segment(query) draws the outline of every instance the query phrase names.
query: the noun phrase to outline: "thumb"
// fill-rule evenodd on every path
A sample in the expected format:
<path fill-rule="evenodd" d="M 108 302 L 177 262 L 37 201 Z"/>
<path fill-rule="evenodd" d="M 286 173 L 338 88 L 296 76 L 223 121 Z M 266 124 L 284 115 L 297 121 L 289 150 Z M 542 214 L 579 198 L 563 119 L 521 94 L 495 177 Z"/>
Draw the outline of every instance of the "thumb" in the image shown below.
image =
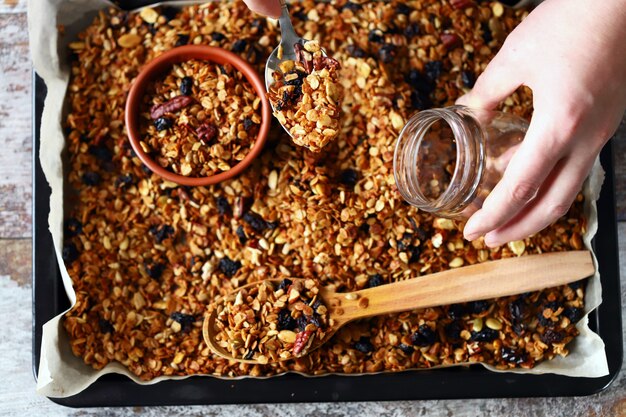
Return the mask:
<path fill-rule="evenodd" d="M 280 0 L 243 0 L 249 9 L 256 13 L 260 14 L 274 18 L 278 18 L 281 13 L 281 7 Z"/>
<path fill-rule="evenodd" d="M 505 57 L 505 51 L 501 50 L 488 65 L 483 73 L 478 77 L 472 90 L 468 93 L 457 99 L 456 104 L 463 105 L 471 108 L 486 109 L 492 110 L 502 101 L 516 90 L 522 83 L 521 78 L 516 69 Z"/>

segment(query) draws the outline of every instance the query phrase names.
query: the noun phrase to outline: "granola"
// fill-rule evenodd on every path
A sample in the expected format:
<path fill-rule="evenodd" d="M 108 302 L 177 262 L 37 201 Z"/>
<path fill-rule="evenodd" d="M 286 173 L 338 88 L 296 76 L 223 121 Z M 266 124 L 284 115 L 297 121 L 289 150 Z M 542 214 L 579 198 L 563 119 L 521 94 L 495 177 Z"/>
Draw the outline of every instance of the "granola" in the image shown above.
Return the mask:
<path fill-rule="evenodd" d="M 215 338 L 218 344 L 235 358 L 255 360 L 262 364 L 284 360 L 306 355 L 314 342 L 322 340 L 329 325 L 328 311 L 319 295 L 319 288 L 313 279 L 295 280 L 284 279 L 276 285 L 270 281 L 264 281 L 257 285 L 239 290 L 234 296 L 216 304 Z"/>
<path fill-rule="evenodd" d="M 337 137 L 340 131 L 340 119 L 342 89 L 338 81 L 339 62 L 333 58 L 325 56 L 317 41 L 306 41 L 302 44 L 296 43 L 294 47 L 297 60 L 284 60 L 279 65 L 279 71 L 273 72 L 274 82 L 269 86 L 268 97 L 274 110 L 274 115 L 290 134 L 294 143 L 305 147 L 314 152 L 319 152 L 330 142 Z"/>
<path fill-rule="evenodd" d="M 577 334 L 575 323 L 583 316 L 584 284 L 578 283 L 517 296 L 418 310 L 353 322 L 339 330 L 330 342 L 304 357 L 269 365 L 234 364 L 212 354 L 202 340 L 201 325 L 208 304 L 244 285 L 268 278 L 303 277 L 344 293 L 456 267 L 527 254 L 580 249 L 586 226 L 580 194 L 569 212 L 545 230 L 526 239 L 490 250 L 481 240 L 463 241 L 461 223 L 431 216 L 404 203 L 393 184 L 393 148 L 400 129 L 415 110 L 452 104 L 484 69 L 510 31 L 528 14 L 526 10 L 505 9 L 494 15 L 491 2 L 455 2 L 424 0 L 404 2 L 305 2 L 291 4 L 295 27 L 305 38 L 319 40 L 342 65 L 338 78 L 344 89 L 340 134 L 322 158 L 290 143 L 280 126 L 273 126 L 265 152 L 239 177 L 214 186 L 189 188 L 170 183 L 146 170 L 132 151 L 124 132 L 123 113 L 126 91 L 144 63 L 179 44 L 200 43 L 227 48 L 250 62 L 260 72 L 279 34 L 274 22 L 252 15 L 242 2 L 222 2 L 176 9 L 154 8 L 155 13 L 128 13 L 113 9 L 102 11 L 72 45 L 75 54 L 67 96 L 67 184 L 74 192 L 66 217 L 63 257 L 76 293 L 76 302 L 63 321 L 74 354 L 96 370 L 117 361 L 145 381 L 163 375 L 209 374 L 222 376 L 273 375 L 290 370 L 313 374 L 393 371 L 472 362 L 490 363 L 500 369 L 526 368 L 568 353 L 568 344 Z M 523 87 L 504 101 L 502 109 L 528 118 L 532 110 L 531 91 Z M 127 34 L 139 37 L 140 42 L 128 42 Z"/>
<path fill-rule="evenodd" d="M 142 112 L 141 137 L 140 146 L 163 167 L 183 176 L 204 177 L 227 171 L 243 159 L 254 145 L 261 121 L 260 110 L 261 100 L 243 75 L 229 64 L 219 65 L 207 61 L 191 60 L 174 65 L 164 78 L 154 82 L 147 88 L 144 99 L 146 111 Z"/>

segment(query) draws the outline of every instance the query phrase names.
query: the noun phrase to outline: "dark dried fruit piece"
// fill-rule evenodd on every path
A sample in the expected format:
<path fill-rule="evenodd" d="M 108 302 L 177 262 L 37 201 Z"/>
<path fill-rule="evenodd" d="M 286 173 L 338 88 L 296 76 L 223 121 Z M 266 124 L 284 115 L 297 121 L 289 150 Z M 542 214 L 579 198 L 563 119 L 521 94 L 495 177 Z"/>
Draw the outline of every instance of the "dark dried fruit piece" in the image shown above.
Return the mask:
<path fill-rule="evenodd" d="M 421 249 L 416 246 L 412 245 L 407 248 L 409 253 L 409 263 L 414 263 L 419 261 L 421 253 Z"/>
<path fill-rule="evenodd" d="M 211 39 L 214 41 L 220 42 L 226 38 L 225 35 L 219 32 L 213 32 L 211 35 Z"/>
<path fill-rule="evenodd" d="M 465 70 L 461 72 L 461 80 L 464 86 L 468 88 L 472 88 L 474 86 L 475 82 L 475 77 L 473 73 L 467 70 Z"/>
<path fill-rule="evenodd" d="M 100 318 L 98 322 L 99 328 L 101 333 L 106 334 L 115 332 L 114 331 L 114 326 L 107 320 Z"/>
<path fill-rule="evenodd" d="M 247 223 L 257 232 L 261 233 L 270 228 L 274 228 L 274 225 L 266 221 L 259 215 L 253 212 L 246 212 L 243 216 L 243 220 Z"/>
<path fill-rule="evenodd" d="M 401 2 L 396 5 L 396 9 L 395 10 L 398 15 L 409 15 L 412 11 L 413 9 L 405 3 L 403 2 Z"/>
<path fill-rule="evenodd" d="M 574 307 L 569 307 L 565 308 L 562 314 L 569 319 L 571 323 L 576 323 L 582 318 L 583 314 L 583 309 Z"/>
<path fill-rule="evenodd" d="M 520 365 L 527 361 L 527 355 L 525 352 L 521 352 L 517 351 L 512 348 L 503 347 L 501 350 L 501 355 L 502 359 L 506 362 L 515 364 Z"/>
<path fill-rule="evenodd" d="M 384 280 L 380 274 L 375 274 L 370 276 L 368 280 L 368 288 L 371 288 L 379 286 L 384 284 Z"/>
<path fill-rule="evenodd" d="M 131 185 L 134 183 L 134 178 L 132 174 L 119 175 L 115 182 L 116 187 L 121 188 Z"/>
<path fill-rule="evenodd" d="M 485 328 L 479 332 L 472 332 L 471 337 L 471 341 L 484 342 L 491 342 L 499 337 L 499 331 L 489 328 Z"/>
<path fill-rule="evenodd" d="M 367 53 L 361 48 L 355 44 L 351 44 L 347 46 L 347 51 L 349 55 L 355 58 L 365 58 L 367 57 Z"/>
<path fill-rule="evenodd" d="M 239 240 L 240 244 L 245 244 L 248 238 L 246 234 L 245 233 L 243 226 L 239 225 L 235 232 Z"/>
<path fill-rule="evenodd" d="M 159 131 L 166 130 L 166 129 L 171 128 L 173 124 L 172 120 L 166 117 L 160 117 L 153 121 L 154 125 L 158 132 Z"/>
<path fill-rule="evenodd" d="M 383 34 L 380 30 L 376 29 L 374 29 L 369 32 L 368 37 L 368 41 L 374 43 L 382 43 L 384 40 Z"/>
<path fill-rule="evenodd" d="M 374 351 L 374 347 L 370 340 L 367 337 L 363 336 L 358 340 L 360 341 L 355 342 L 353 346 L 357 350 L 363 353 L 370 353 Z"/>
<path fill-rule="evenodd" d="M 393 61 L 395 57 L 397 52 L 395 46 L 392 44 L 385 44 L 379 49 L 378 53 L 379 59 L 384 63 L 389 63 Z"/>
<path fill-rule="evenodd" d="M 187 76 L 182 78 L 180 87 L 180 91 L 182 95 L 188 96 L 192 94 L 193 81 L 192 77 Z"/>
<path fill-rule="evenodd" d="M 358 175 L 357 171 L 348 168 L 342 171 L 341 172 L 339 178 L 339 182 L 345 185 L 352 187 L 354 187 L 354 186 L 358 180 Z"/>
<path fill-rule="evenodd" d="M 278 330 L 294 330 L 296 327 L 296 322 L 291 315 L 290 311 L 288 309 L 284 309 L 279 312 L 278 316 L 277 327 Z"/>
<path fill-rule="evenodd" d="M 229 278 L 236 274 L 239 269 L 240 269 L 242 265 L 240 261 L 234 261 L 229 258 L 225 256 L 225 257 L 220 260 L 219 264 L 219 268 L 221 272 Z"/>
<path fill-rule="evenodd" d="M 349 1 L 342 6 L 342 10 L 346 9 L 352 11 L 353 13 L 358 11 L 362 9 L 362 5 L 360 4 Z"/>
<path fill-rule="evenodd" d="M 256 124 L 249 118 L 247 117 L 243 119 L 243 125 L 244 129 L 246 132 L 250 130 L 250 128 L 254 126 Z"/>
<path fill-rule="evenodd" d="M 419 24 L 415 22 L 411 22 L 406 26 L 404 30 L 404 34 L 407 38 L 411 39 L 419 35 L 420 33 L 420 28 Z"/>
<path fill-rule="evenodd" d="M 423 325 L 419 326 L 418 331 L 414 332 L 411 336 L 411 343 L 416 346 L 423 347 L 431 345 L 436 342 L 437 338 L 437 334 L 427 325 L 423 324 Z"/>
<path fill-rule="evenodd" d="M 474 5 L 474 2 L 471 0 L 450 0 L 450 4 L 452 8 L 457 9 L 457 10 L 466 8 Z"/>
<path fill-rule="evenodd" d="M 82 231 L 82 223 L 76 219 L 74 218 L 69 218 L 65 220 L 64 225 L 64 237 L 66 238 L 70 238 L 79 235 Z"/>
<path fill-rule="evenodd" d="M 112 160 L 113 156 L 112 152 L 105 146 L 103 145 L 92 145 L 91 147 L 90 145 L 88 152 L 99 160 L 104 162 L 108 162 Z"/>
<path fill-rule="evenodd" d="M 490 306 L 489 302 L 488 302 L 484 300 L 478 300 L 480 301 L 469 302 L 468 306 L 472 313 L 476 314 L 480 314 L 488 310 Z"/>
<path fill-rule="evenodd" d="M 175 44 L 175 46 L 180 46 L 187 45 L 189 42 L 189 35 L 185 34 L 178 34 L 177 40 Z"/>
<path fill-rule="evenodd" d="M 440 61 L 430 61 L 426 63 L 425 62 L 424 69 L 425 73 L 428 78 L 434 81 L 436 81 L 441 75 L 443 71 L 443 63 Z"/>
<path fill-rule="evenodd" d="M 440 38 L 445 47 L 449 49 L 453 49 L 454 48 L 462 45 L 463 44 L 463 40 L 455 33 L 444 33 L 440 35 Z"/>
<path fill-rule="evenodd" d="M 149 231 L 155 238 L 156 242 L 160 244 L 166 239 L 173 235 L 174 235 L 174 230 L 172 226 L 168 225 L 162 225 L 160 226 L 154 226 L 150 227 Z"/>
<path fill-rule="evenodd" d="M 293 282 L 289 279 L 284 278 L 280 283 L 278 287 L 278 290 L 281 290 L 286 291 L 289 286 L 292 285 Z"/>
<path fill-rule="evenodd" d="M 295 342 L 294 343 L 293 351 L 294 355 L 298 355 L 299 354 L 306 348 L 309 341 L 310 337 L 313 332 L 311 331 L 303 331 L 298 333 L 297 333 Z"/>
<path fill-rule="evenodd" d="M 404 344 L 405 343 L 400 343 L 398 346 L 399 349 L 403 352 L 408 355 L 410 355 L 414 352 L 414 348 L 412 346 Z"/>
<path fill-rule="evenodd" d="M 242 39 L 238 39 L 238 40 L 234 42 L 231 48 L 231 51 L 235 53 L 240 53 L 244 51 L 248 44 L 246 40 Z"/>
<path fill-rule="evenodd" d="M 449 306 L 448 311 L 448 316 L 453 319 L 460 319 L 464 317 L 467 313 L 466 307 L 462 304 L 454 304 Z"/>
<path fill-rule="evenodd" d="M 90 186 L 95 186 L 100 184 L 101 182 L 101 178 L 99 174 L 95 172 L 85 172 L 82 177 L 82 181 L 85 185 Z"/>
<path fill-rule="evenodd" d="M 196 319 L 193 315 L 189 315 L 179 312 L 175 312 L 170 315 L 171 319 L 179 323 L 181 327 L 182 332 L 187 332 L 191 330 L 194 323 Z"/>
<path fill-rule="evenodd" d="M 144 266 L 148 275 L 149 276 L 154 279 L 159 279 L 162 275 L 163 272 L 165 268 L 165 265 L 161 263 L 156 263 L 152 264 L 144 263 Z"/>
<path fill-rule="evenodd" d="M 232 211 L 231 207 L 227 199 L 223 196 L 218 196 L 216 199 L 216 204 L 218 212 L 221 215 L 229 215 L 233 212 Z"/>
<path fill-rule="evenodd" d="M 62 250 L 62 258 L 65 264 L 68 265 L 72 263 L 78 258 L 79 254 L 75 244 L 70 242 L 65 244 Z"/>
<path fill-rule="evenodd" d="M 563 340 L 564 336 L 561 332 L 550 329 L 547 329 L 544 334 L 543 333 L 540 337 L 541 341 L 547 344 L 559 343 Z"/>
<path fill-rule="evenodd" d="M 459 339 L 460 338 L 460 334 L 463 329 L 463 326 L 461 322 L 457 320 L 454 321 L 445 326 L 445 333 L 448 339 L 455 340 Z"/>

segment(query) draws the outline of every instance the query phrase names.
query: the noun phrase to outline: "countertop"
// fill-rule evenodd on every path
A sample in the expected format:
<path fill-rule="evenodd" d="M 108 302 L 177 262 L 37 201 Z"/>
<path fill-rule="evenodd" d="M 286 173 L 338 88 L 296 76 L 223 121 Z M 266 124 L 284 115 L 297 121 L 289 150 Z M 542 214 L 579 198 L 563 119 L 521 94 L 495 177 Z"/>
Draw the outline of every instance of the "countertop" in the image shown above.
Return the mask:
<path fill-rule="evenodd" d="M 31 290 L 32 210 L 31 63 L 28 48 L 26 6 L 24 0 L 0 0 L 0 100 L 0 138 L 3 148 L 0 154 L 0 292 L 0 315 L 3 319 L 0 334 L 0 375 L 11 376 L 0 385 L 0 415 L 15 416 L 29 415 L 54 416 L 136 415 L 143 416 L 181 415 L 206 416 L 341 416 L 345 415 L 374 416 L 507 416 L 626 416 L 626 385 L 625 366 L 615 382 L 605 391 L 597 395 L 575 398 L 552 398 L 382 402 L 228 406 L 186 407 L 71 409 L 56 405 L 46 398 L 36 395 L 31 363 Z M 614 139 L 617 201 L 620 243 L 620 275 L 626 277 L 626 117 Z M 626 291 L 622 289 L 622 319 L 626 324 Z"/>

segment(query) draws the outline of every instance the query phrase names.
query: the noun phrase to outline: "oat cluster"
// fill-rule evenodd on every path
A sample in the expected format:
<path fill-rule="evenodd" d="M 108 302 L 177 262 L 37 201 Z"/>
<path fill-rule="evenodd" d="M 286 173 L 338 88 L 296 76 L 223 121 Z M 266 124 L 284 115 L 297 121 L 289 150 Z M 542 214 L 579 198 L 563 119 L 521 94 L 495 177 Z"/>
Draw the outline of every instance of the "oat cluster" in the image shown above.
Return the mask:
<path fill-rule="evenodd" d="M 508 257 L 581 248 L 586 225 L 580 195 L 568 213 L 540 234 L 490 250 L 482 241 L 464 242 L 460 224 L 424 213 L 403 202 L 393 182 L 393 151 L 398 132 L 411 114 L 424 108 L 450 105 L 467 90 L 527 11 L 503 9 L 500 3 L 433 0 L 352 2 L 307 2 L 291 4 L 296 29 L 304 38 L 317 40 L 342 65 L 338 78 L 344 89 L 340 134 L 318 154 L 294 144 L 278 124 L 273 125 L 264 151 L 242 175 L 219 185 L 189 188 L 170 183 L 146 170 L 132 151 L 124 131 L 123 113 L 127 90 L 145 62 L 180 44 L 205 44 L 227 48 L 251 63 L 260 73 L 279 36 L 275 23 L 255 16 L 240 2 L 217 2 L 180 9 L 154 8 L 150 14 L 103 10 L 71 46 L 74 53 L 64 122 L 67 144 L 66 180 L 68 192 L 63 257 L 76 293 L 76 305 L 65 315 L 64 324 L 74 354 L 96 370 L 117 361 L 145 381 L 161 375 L 272 375 L 291 370 L 313 374 L 394 371 L 471 362 L 489 363 L 501 369 L 532 366 L 568 352 L 567 345 L 578 334 L 574 324 L 583 314 L 584 286 L 580 283 L 517 296 L 431 308 L 357 321 L 344 326 L 327 344 L 303 357 L 268 365 L 235 364 L 214 356 L 203 342 L 201 328 L 208 304 L 238 288 L 261 279 L 298 277 L 314 279 L 336 291 L 349 292 L 448 269 Z M 504 102 L 502 109 L 528 118 L 532 110 L 530 90 L 520 89 Z"/>
<path fill-rule="evenodd" d="M 229 64 L 219 65 L 206 61 L 190 60 L 176 65 L 161 79 L 152 83 L 146 90 L 142 115 L 140 147 L 162 166 L 179 175 L 197 177 L 211 176 L 230 169 L 244 158 L 255 143 L 261 121 L 260 109 L 261 100 L 243 74 Z"/>
<path fill-rule="evenodd" d="M 331 57 L 325 56 L 318 41 L 306 41 L 302 44 L 297 43 L 293 46 L 296 53 L 296 60 L 284 60 L 279 65 L 279 70 L 272 73 L 274 80 L 269 88 L 268 97 L 274 110 L 274 115 L 290 134 L 295 144 L 305 147 L 314 152 L 319 152 L 339 134 L 342 90 L 338 78 L 339 62 Z"/>
<path fill-rule="evenodd" d="M 328 311 L 319 294 L 319 287 L 313 279 L 299 280 L 284 279 L 275 285 L 270 281 L 264 281 L 257 285 L 238 291 L 234 296 L 216 304 L 215 338 L 218 344 L 235 358 L 255 360 L 262 364 L 279 361 L 306 355 L 311 346 L 323 339 L 329 327 Z"/>

